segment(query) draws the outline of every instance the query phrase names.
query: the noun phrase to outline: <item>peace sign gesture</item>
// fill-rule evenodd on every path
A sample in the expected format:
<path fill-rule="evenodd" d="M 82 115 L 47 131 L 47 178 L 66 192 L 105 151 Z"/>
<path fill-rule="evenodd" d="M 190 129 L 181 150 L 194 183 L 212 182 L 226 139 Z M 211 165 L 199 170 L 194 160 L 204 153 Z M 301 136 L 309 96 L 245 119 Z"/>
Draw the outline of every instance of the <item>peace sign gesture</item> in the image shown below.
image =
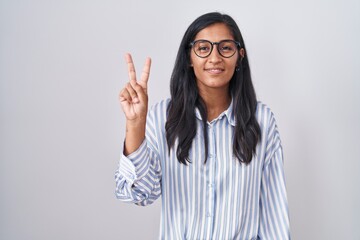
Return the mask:
<path fill-rule="evenodd" d="M 137 81 L 135 67 L 131 55 L 127 53 L 125 56 L 126 63 L 127 63 L 129 78 L 129 82 L 125 86 L 119 93 L 119 101 L 124 112 L 126 117 L 127 121 L 135 121 L 140 120 L 145 121 L 148 107 L 148 102 L 147 85 L 149 77 L 151 64 L 151 59 L 147 58 L 141 74 L 140 81 Z"/>

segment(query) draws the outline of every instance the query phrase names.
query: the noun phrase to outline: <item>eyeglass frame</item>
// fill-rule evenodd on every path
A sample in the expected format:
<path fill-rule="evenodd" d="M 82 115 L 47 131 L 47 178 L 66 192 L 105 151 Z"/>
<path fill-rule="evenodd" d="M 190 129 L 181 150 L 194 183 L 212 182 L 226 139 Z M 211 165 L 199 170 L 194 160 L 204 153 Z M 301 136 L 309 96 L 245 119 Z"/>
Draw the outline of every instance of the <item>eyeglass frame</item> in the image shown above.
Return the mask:
<path fill-rule="evenodd" d="M 200 39 L 190 42 L 189 47 L 193 49 L 193 50 L 196 55 L 197 56 L 201 58 L 206 58 L 210 56 L 214 48 L 214 45 L 217 45 L 217 50 L 220 55 L 221 56 L 225 58 L 230 58 L 235 55 L 236 51 L 230 56 L 227 57 L 223 55 L 220 51 L 219 47 L 218 47 L 220 43 L 224 42 L 228 42 L 230 41 L 234 43 L 237 47 L 238 51 L 241 47 L 241 43 L 231 39 L 225 39 L 218 42 L 212 42 L 208 40 L 204 39 Z M 201 41 L 206 42 L 207 42 L 211 44 L 211 50 L 210 50 L 208 55 L 204 56 L 199 56 L 196 52 L 194 48 L 193 48 L 196 43 Z"/>

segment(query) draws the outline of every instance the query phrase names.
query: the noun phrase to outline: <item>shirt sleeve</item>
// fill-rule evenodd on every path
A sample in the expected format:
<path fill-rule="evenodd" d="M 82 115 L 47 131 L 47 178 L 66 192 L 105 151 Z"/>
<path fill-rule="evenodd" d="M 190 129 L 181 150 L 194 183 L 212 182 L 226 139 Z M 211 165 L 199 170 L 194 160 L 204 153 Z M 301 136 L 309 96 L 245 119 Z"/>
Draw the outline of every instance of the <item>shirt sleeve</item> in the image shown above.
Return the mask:
<path fill-rule="evenodd" d="M 157 155 L 147 146 L 147 142 L 145 139 L 140 147 L 134 152 L 127 157 L 122 155 L 119 162 L 119 166 L 115 174 L 116 186 L 116 197 L 121 200 L 127 202 L 132 202 L 138 205 L 142 205 L 144 206 L 153 203 L 161 194 L 161 169 Z"/>
<path fill-rule="evenodd" d="M 156 138 L 153 115 L 148 113 L 146 131 L 146 137 L 138 149 L 134 152 L 127 156 L 122 153 L 119 163 L 118 168 L 115 173 L 116 188 L 115 193 L 117 198 L 125 202 L 130 202 L 144 206 L 153 203 L 161 194 L 161 180 L 162 174 L 160 160 L 158 152 L 155 150 L 157 141 Z"/>
<path fill-rule="evenodd" d="M 260 198 L 260 212 L 259 235 L 260 239 L 265 240 L 270 240 L 275 239 L 279 240 L 286 239 L 290 239 L 289 215 L 284 172 L 283 163 L 283 153 L 278 130 L 276 125 L 275 120 L 272 116 L 270 121 L 267 140 L 266 156 L 262 174 Z"/>

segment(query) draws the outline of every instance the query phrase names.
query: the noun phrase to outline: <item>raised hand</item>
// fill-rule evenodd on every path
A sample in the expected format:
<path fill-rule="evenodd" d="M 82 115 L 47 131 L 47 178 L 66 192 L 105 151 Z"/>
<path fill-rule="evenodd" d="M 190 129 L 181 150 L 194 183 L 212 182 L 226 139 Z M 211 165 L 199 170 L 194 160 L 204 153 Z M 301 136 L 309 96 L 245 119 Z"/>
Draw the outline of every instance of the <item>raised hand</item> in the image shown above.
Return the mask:
<path fill-rule="evenodd" d="M 124 88 L 120 91 L 119 96 L 119 101 L 127 120 L 130 121 L 145 120 L 147 112 L 148 106 L 148 102 L 147 85 L 149 77 L 151 64 L 151 59 L 147 58 L 141 74 L 140 81 L 137 81 L 135 67 L 132 58 L 130 54 L 126 54 L 125 59 L 127 64 L 129 77 L 129 81 Z"/>

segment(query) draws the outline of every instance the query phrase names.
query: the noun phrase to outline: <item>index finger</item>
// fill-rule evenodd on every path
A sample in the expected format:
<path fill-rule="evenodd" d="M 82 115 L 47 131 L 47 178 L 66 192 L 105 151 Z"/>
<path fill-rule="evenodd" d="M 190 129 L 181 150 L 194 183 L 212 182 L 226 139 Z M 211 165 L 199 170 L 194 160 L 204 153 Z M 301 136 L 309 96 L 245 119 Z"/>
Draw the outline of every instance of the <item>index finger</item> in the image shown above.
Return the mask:
<path fill-rule="evenodd" d="M 151 58 L 149 57 L 147 57 L 145 63 L 145 64 L 142 71 L 141 78 L 139 83 L 142 87 L 146 88 L 147 87 L 147 83 L 149 78 L 151 65 Z"/>
<path fill-rule="evenodd" d="M 131 54 L 127 53 L 126 55 L 125 53 L 125 58 L 127 65 L 128 69 L 129 81 L 132 82 L 130 81 L 135 81 L 136 83 L 136 73 L 134 64 L 132 58 Z"/>

